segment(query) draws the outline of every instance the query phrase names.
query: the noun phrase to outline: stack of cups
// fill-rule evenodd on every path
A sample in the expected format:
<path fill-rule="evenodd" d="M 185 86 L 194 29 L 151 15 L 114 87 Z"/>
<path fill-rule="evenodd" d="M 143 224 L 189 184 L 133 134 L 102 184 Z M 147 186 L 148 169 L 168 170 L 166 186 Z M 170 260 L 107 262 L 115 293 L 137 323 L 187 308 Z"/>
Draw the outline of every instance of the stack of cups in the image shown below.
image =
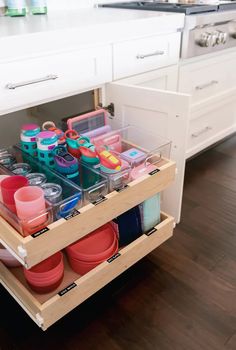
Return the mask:
<path fill-rule="evenodd" d="M 39 230 L 44 227 L 47 221 L 48 216 L 46 210 L 46 205 L 44 196 L 44 192 L 41 187 L 35 186 L 30 186 L 26 187 L 23 187 L 17 190 L 14 195 L 16 210 L 18 218 L 22 221 L 23 230 L 30 234 L 34 232 Z"/>
<path fill-rule="evenodd" d="M 6 178 L 4 178 L 1 182 L 1 192 L 2 200 L 5 205 L 8 209 L 14 213 L 16 213 L 16 208 L 14 196 L 16 191 L 19 189 L 28 185 L 28 181 L 25 176 L 17 175 L 15 176 L 10 176 Z"/>

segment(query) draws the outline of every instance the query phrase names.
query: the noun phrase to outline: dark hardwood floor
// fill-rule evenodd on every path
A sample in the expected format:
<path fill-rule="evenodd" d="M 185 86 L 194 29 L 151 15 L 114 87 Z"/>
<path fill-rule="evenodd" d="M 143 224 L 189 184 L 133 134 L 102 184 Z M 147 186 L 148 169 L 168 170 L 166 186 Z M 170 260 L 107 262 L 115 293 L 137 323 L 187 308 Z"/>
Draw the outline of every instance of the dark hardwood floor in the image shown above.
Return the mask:
<path fill-rule="evenodd" d="M 52 349 L 131 350 L 236 350 L 236 135 L 216 147 L 200 155 L 187 163 L 182 216 L 182 222 L 176 228 L 174 237 L 94 296 L 43 333 L 21 309 L 2 287 L 1 291 L 0 350 L 21 350 L 25 349 L 42 350 Z"/>

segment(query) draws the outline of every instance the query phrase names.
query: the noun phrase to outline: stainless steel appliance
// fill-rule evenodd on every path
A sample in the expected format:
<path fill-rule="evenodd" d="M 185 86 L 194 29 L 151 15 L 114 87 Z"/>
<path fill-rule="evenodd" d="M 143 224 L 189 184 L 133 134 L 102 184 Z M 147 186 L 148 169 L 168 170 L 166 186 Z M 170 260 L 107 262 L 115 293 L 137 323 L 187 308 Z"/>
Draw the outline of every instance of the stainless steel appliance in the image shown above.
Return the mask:
<path fill-rule="evenodd" d="M 138 2 L 136 1 L 101 5 L 105 7 L 120 8 L 140 10 L 176 12 L 185 14 L 185 26 L 182 35 L 181 58 L 188 58 L 210 53 L 234 47 L 236 46 L 236 1 L 209 1 L 183 0 L 177 1 L 156 0 L 152 1 L 144 1 Z"/>

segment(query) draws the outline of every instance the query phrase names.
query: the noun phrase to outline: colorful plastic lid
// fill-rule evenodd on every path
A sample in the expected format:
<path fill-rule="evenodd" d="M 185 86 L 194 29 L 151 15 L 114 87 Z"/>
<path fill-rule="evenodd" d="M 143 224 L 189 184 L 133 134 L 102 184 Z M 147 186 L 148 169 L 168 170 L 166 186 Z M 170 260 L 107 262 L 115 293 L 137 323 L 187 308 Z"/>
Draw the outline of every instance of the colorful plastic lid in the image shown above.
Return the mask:
<path fill-rule="evenodd" d="M 22 125 L 21 130 L 22 133 L 26 136 L 36 136 L 39 132 L 40 134 L 40 128 L 37 124 L 33 124 L 34 123 L 30 124 L 26 124 Z"/>
<path fill-rule="evenodd" d="M 53 143 L 57 141 L 57 136 L 55 132 L 51 131 L 44 131 L 40 132 L 37 136 L 37 141 L 46 145 L 52 144 Z"/>

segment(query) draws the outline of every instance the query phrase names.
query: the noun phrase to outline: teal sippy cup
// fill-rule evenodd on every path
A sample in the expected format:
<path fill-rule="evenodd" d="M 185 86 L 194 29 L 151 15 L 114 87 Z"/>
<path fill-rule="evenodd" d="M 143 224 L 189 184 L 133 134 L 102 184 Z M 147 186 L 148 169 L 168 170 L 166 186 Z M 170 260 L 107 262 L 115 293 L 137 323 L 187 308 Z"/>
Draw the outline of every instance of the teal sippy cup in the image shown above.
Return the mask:
<path fill-rule="evenodd" d="M 21 133 L 20 137 L 21 141 L 21 150 L 29 154 L 34 157 L 37 157 L 37 148 L 36 137 L 40 132 L 40 127 L 36 124 L 24 124 L 21 128 Z"/>
<path fill-rule="evenodd" d="M 53 151 L 54 149 L 58 144 L 58 138 L 55 132 L 51 131 L 41 131 L 37 136 L 37 142 L 38 158 L 41 163 L 51 168 L 55 167 L 54 155 Z"/>

